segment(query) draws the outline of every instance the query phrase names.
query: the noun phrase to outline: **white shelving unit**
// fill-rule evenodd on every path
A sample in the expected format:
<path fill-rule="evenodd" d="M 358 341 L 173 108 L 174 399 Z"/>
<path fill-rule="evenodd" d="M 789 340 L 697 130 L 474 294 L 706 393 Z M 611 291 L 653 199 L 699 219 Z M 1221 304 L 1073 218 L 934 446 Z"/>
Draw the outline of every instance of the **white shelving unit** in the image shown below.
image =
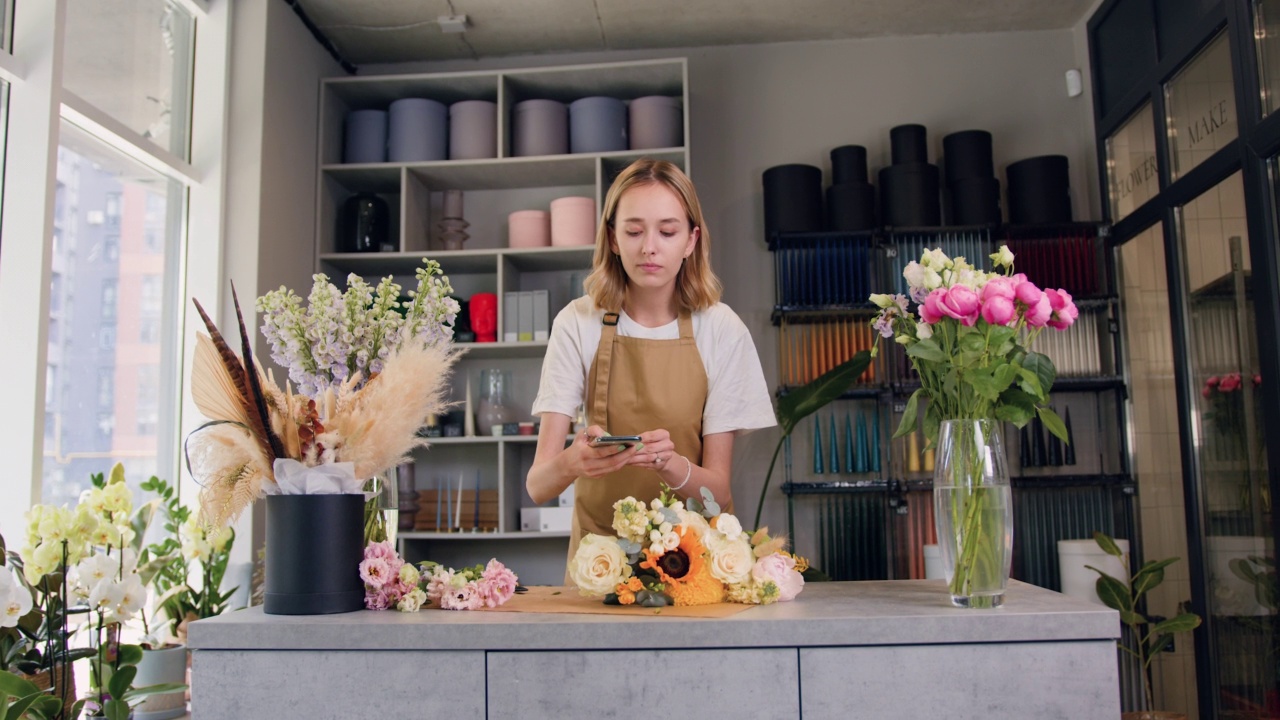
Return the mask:
<path fill-rule="evenodd" d="M 323 82 L 321 96 L 320 168 L 317 180 L 317 269 L 340 283 L 351 272 L 371 280 L 391 274 L 407 289 L 424 257 L 438 260 L 460 298 L 475 294 L 548 289 L 551 318 L 570 301 L 569 274 L 589 270 L 594 247 L 507 248 L 506 217 L 513 210 L 546 209 L 552 199 L 572 195 L 595 197 L 598 209 L 613 178 L 634 160 L 645 157 L 669 160 L 690 172 L 687 63 L 683 58 L 646 61 L 498 71 L 331 78 Z M 401 551 L 409 560 L 430 559 L 452 565 L 480 563 L 497 556 L 514 569 L 526 584 L 561 583 L 569 533 L 520 533 L 520 507 L 531 505 L 523 483 L 535 452 L 536 436 L 436 438 L 415 456 L 415 487 L 432 490 L 447 480 L 473 487 L 499 491 L 499 524 L 496 532 L 401 532 Z M 526 99 L 551 99 L 567 102 L 597 94 L 628 100 L 649 95 L 679 96 L 683 99 L 685 147 L 532 157 L 511 157 L 510 127 L 515 104 Z M 406 163 L 342 164 L 343 121 L 348 111 L 387 108 L 393 100 L 421 96 L 449 104 L 463 100 L 487 100 L 497 103 L 497 158 Z M 525 415 L 536 393 L 547 342 L 464 343 L 467 351 L 456 370 L 450 397 L 461 405 L 471 382 L 473 400 L 479 400 L 479 370 L 487 368 L 509 370 L 513 379 L 511 403 Z M 336 230 L 343 201 L 360 192 L 374 192 L 387 201 L 396 253 L 340 253 Z M 442 195 L 444 190 L 464 190 L 464 217 L 470 224 L 466 250 L 450 251 L 434 249 Z M 509 321 L 499 301 L 498 337 Z"/>

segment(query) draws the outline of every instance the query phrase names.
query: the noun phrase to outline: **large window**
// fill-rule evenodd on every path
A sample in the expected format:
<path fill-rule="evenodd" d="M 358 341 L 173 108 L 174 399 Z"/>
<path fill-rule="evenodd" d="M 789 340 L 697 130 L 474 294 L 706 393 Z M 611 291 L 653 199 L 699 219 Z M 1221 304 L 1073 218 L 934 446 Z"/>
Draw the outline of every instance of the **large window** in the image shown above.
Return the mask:
<path fill-rule="evenodd" d="M 71 503 L 89 483 L 89 474 L 123 461 L 132 482 L 154 473 L 178 482 L 182 385 L 183 291 L 196 288 L 212 307 L 218 305 L 215 258 L 221 245 L 222 163 L 227 94 L 229 0 L 0 0 L 0 139 L 5 139 L 0 176 L 5 176 L 0 213 L 0 346 L 23 349 L 0 357 L 0 406 L 0 445 L 9 479 L 0 486 L 0 526 L 6 533 L 22 524 L 22 514 L 32 502 Z"/>

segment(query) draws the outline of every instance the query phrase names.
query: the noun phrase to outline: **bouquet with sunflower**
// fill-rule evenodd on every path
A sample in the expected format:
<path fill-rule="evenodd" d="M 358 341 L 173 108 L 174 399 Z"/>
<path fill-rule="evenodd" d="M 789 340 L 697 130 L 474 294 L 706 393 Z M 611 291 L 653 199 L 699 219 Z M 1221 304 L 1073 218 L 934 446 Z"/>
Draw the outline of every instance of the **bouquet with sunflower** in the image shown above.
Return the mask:
<path fill-rule="evenodd" d="M 605 604 L 638 605 L 649 607 L 706 605 L 724 602 L 764 604 L 795 599 L 805 583 L 801 573 L 809 566 L 805 559 L 785 551 L 785 537 L 770 538 L 766 527 L 748 534 L 735 516 L 723 512 L 705 488 L 701 497 L 681 501 L 665 484 L 659 497 L 647 503 L 630 496 L 615 502 L 613 524 L 617 537 L 587 534 L 570 564 L 570 577 L 583 595 L 604 598 Z"/>

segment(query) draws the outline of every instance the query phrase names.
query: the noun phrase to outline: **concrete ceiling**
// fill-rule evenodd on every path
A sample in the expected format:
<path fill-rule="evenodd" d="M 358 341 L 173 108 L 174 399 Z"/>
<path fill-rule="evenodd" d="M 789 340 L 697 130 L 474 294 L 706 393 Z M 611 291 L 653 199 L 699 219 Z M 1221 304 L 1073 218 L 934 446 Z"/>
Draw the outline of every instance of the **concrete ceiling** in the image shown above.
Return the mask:
<path fill-rule="evenodd" d="M 1092 4 L 1092 0 L 287 0 L 299 6 L 346 60 L 354 64 L 432 61 L 560 52 L 640 49 L 897 36 L 1065 29 L 1077 23 Z M 437 17 L 465 14 L 469 22 L 465 33 L 443 33 Z"/>

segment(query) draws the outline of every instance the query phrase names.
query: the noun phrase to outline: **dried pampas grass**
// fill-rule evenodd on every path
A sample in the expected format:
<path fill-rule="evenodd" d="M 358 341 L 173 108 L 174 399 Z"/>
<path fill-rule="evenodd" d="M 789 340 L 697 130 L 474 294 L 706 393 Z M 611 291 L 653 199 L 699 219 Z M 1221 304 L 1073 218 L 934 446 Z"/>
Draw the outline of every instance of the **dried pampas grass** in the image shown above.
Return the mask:
<path fill-rule="evenodd" d="M 261 452 L 259 443 L 245 427 L 229 422 L 205 426 L 194 434 L 189 445 L 188 462 L 192 475 L 200 480 L 203 487 L 199 497 L 201 523 L 211 526 L 219 526 L 234 522 L 248 505 L 264 495 L 264 483 L 274 482 L 272 471 Z"/>
<path fill-rule="evenodd" d="M 416 435 L 428 417 L 442 412 L 449 405 L 445 401 L 446 384 L 459 353 L 450 346 L 440 347 L 406 346 L 385 361 L 383 371 L 372 378 L 359 391 L 342 393 L 337 397 L 333 416 L 325 419 L 325 432 L 317 436 L 317 442 L 332 450 L 336 462 L 354 462 L 356 477 L 369 478 L 405 460 L 413 449 L 428 444 Z"/>

